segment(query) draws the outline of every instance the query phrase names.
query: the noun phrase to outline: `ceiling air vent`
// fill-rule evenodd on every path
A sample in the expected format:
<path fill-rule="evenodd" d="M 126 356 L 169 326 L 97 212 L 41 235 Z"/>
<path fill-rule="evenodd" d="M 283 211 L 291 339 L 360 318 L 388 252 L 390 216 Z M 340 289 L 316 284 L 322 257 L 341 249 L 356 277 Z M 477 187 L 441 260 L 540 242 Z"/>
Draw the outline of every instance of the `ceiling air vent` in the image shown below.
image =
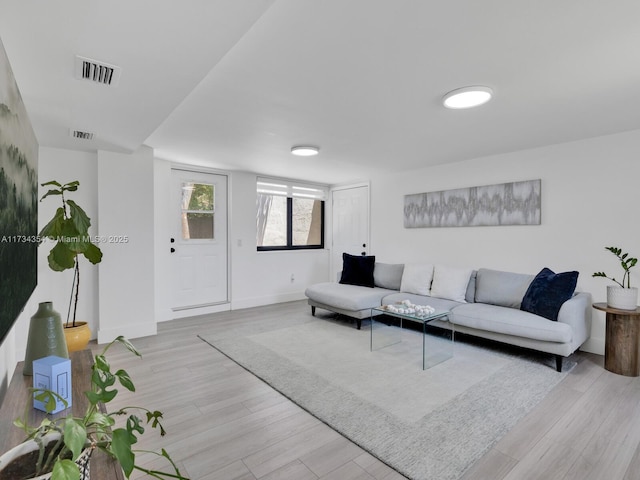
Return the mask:
<path fill-rule="evenodd" d="M 77 130 L 71 130 L 71 136 L 74 138 L 82 139 L 87 140 L 92 140 L 94 136 L 94 133 L 81 131 Z"/>
<path fill-rule="evenodd" d="M 121 68 L 116 66 L 79 56 L 75 56 L 75 77 L 79 79 L 87 80 L 95 83 L 112 86 L 117 86 L 120 78 Z"/>

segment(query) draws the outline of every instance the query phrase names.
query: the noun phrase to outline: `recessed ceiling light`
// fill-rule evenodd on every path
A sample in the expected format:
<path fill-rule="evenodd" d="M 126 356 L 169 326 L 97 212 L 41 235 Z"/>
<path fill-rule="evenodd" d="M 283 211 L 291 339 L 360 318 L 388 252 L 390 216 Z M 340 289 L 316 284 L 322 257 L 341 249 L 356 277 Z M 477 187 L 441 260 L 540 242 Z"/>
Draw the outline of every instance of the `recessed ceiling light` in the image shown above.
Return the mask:
<path fill-rule="evenodd" d="M 469 108 L 481 105 L 487 102 L 492 98 L 493 92 L 491 88 L 484 86 L 470 86 L 453 90 L 447 93 L 443 98 L 443 103 L 446 108 L 455 109 L 460 109 Z"/>
<path fill-rule="evenodd" d="M 313 156 L 318 154 L 319 152 L 319 147 L 313 146 L 305 146 L 299 145 L 301 146 L 295 146 L 291 148 L 291 153 L 298 156 Z"/>

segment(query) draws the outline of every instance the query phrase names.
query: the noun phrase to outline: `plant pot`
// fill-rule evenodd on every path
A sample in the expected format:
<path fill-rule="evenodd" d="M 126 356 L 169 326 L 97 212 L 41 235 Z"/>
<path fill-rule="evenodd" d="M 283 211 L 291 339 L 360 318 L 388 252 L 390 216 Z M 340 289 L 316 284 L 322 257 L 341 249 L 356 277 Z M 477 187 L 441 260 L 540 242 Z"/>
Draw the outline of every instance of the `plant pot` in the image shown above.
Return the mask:
<path fill-rule="evenodd" d="M 87 346 L 91 338 L 91 331 L 86 322 L 76 322 L 76 326 L 64 326 L 64 333 L 66 340 L 68 351 L 70 353 L 76 351 L 84 350 Z"/>
<path fill-rule="evenodd" d="M 26 473 L 27 477 L 22 476 L 18 477 L 16 473 L 8 471 L 21 463 L 19 462 L 29 462 L 24 465 L 33 466 L 33 460 L 29 459 L 29 454 L 33 452 L 37 452 L 39 448 L 37 442 L 30 440 L 18 445 L 0 456 L 0 480 L 8 480 L 16 478 L 26 478 L 32 480 L 49 480 L 53 474 L 49 473 L 37 476 L 30 476 Z M 92 448 L 85 448 L 75 463 L 79 466 L 81 480 L 90 480 L 90 460 Z M 59 440 L 59 434 L 52 434 L 44 437 L 45 444 Z"/>
<path fill-rule="evenodd" d="M 638 292 L 638 288 L 635 287 L 631 288 L 625 288 L 615 285 L 607 286 L 607 306 L 611 308 L 626 310 L 634 310 L 637 308 Z"/>

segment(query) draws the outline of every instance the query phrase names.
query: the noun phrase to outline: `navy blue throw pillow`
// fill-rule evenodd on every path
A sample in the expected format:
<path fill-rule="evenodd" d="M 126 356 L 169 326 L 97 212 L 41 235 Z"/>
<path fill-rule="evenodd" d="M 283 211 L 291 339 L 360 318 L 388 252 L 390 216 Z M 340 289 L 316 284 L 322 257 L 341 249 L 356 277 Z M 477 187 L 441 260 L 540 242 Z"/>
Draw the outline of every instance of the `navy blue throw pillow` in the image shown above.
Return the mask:
<path fill-rule="evenodd" d="M 370 287 L 374 287 L 374 276 L 375 256 L 356 256 L 345 253 L 343 253 L 343 268 L 341 278 L 339 283 Z"/>
<path fill-rule="evenodd" d="M 573 296 L 577 283 L 579 272 L 575 271 L 559 273 L 557 274 L 545 267 L 538 273 L 529 286 L 523 298 L 521 305 L 521 310 L 536 314 L 553 321 L 557 321 L 557 317 L 562 304 Z"/>

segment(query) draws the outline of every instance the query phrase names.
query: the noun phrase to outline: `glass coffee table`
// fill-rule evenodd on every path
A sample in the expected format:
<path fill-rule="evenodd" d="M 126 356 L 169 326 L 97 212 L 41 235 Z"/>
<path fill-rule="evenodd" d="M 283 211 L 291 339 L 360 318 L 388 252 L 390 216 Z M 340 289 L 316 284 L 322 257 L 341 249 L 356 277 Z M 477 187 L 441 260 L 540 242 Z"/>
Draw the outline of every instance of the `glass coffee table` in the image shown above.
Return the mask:
<path fill-rule="evenodd" d="M 426 331 L 427 325 L 437 319 L 447 319 L 450 311 L 440 311 L 407 313 L 389 310 L 387 305 L 371 309 L 371 336 L 370 351 L 376 351 L 400 343 L 408 332 L 402 330 L 403 322 L 422 324 L 422 362 L 423 370 L 430 368 L 448 359 L 453 357 L 454 343 L 454 327 L 451 323 L 450 338 L 428 335 Z M 400 326 L 389 325 L 383 321 L 377 320 L 379 313 L 399 319 Z"/>

